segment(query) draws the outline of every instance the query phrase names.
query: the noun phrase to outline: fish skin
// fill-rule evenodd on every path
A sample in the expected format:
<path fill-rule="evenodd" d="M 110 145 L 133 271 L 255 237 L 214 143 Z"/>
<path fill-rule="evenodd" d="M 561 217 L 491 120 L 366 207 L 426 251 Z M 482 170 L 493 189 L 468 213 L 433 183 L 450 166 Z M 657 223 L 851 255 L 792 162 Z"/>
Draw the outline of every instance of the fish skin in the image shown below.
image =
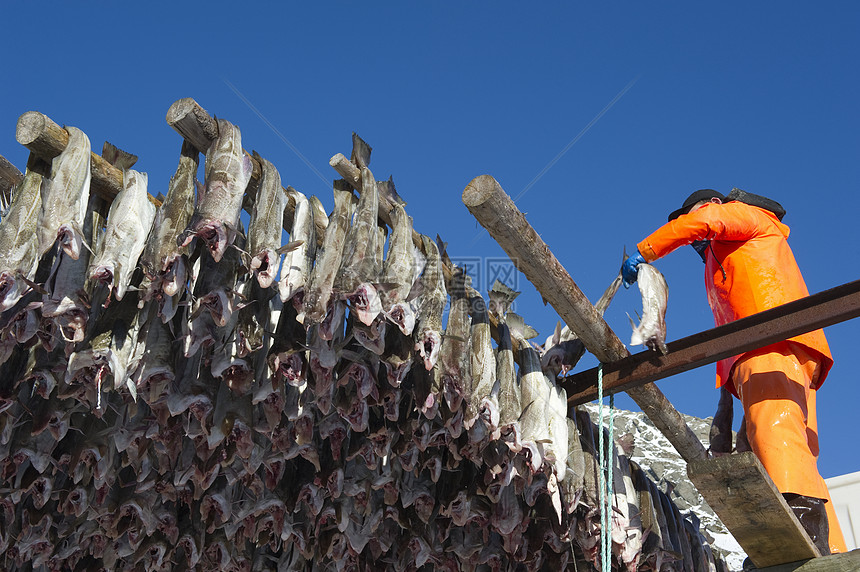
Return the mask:
<path fill-rule="evenodd" d="M 334 210 L 329 220 L 321 251 L 317 255 L 308 286 L 305 292 L 302 311 L 296 319 L 307 326 L 313 323 L 319 323 L 325 317 L 332 294 L 333 285 L 340 266 L 352 208 L 352 193 L 349 186 L 345 181 L 339 180 L 334 182 Z"/>
<path fill-rule="evenodd" d="M 466 393 L 471 390 L 472 379 L 470 350 L 471 326 L 471 319 L 469 315 L 469 300 L 466 294 L 468 278 L 462 269 L 455 267 L 451 285 L 451 301 L 446 328 L 439 354 L 439 361 L 441 372 L 442 393 L 452 413 L 458 411 L 464 399 L 468 397 Z"/>
<path fill-rule="evenodd" d="M 22 181 L 12 191 L 12 203 L 0 222 L 0 243 L 3 247 L 0 251 L 0 312 L 10 309 L 29 288 L 25 281 L 21 279 L 33 280 L 39 261 L 37 253 L 37 228 L 41 206 L 42 186 L 48 186 L 52 183 L 34 171 L 27 170 Z"/>
<path fill-rule="evenodd" d="M 187 227 L 195 208 L 196 175 L 199 162 L 199 153 L 188 142 L 183 142 L 182 152 L 177 169 L 170 181 L 166 198 L 157 211 L 145 246 L 139 260 L 145 276 L 141 301 L 145 302 L 153 298 L 159 298 L 160 316 L 165 323 L 171 320 L 175 314 L 178 300 L 184 294 L 188 275 L 188 248 L 177 245 L 176 237 Z"/>
<path fill-rule="evenodd" d="M 557 387 L 550 379 L 551 387 L 545 409 L 545 418 L 548 425 L 549 443 L 544 444 L 542 452 L 545 458 L 553 460 L 557 482 L 562 481 L 566 473 L 569 440 L 567 420 L 567 397 L 565 389 Z"/>
<path fill-rule="evenodd" d="M 440 254 L 436 243 L 429 237 L 422 235 L 422 245 L 426 263 L 421 278 L 423 292 L 418 305 L 416 339 L 415 347 L 423 361 L 426 370 L 431 371 L 436 363 L 438 358 L 442 340 L 442 316 L 448 296 L 442 271 L 442 264 Z"/>
<path fill-rule="evenodd" d="M 169 385 L 173 383 L 176 377 L 175 364 L 175 356 L 173 338 L 167 325 L 160 321 L 151 318 L 145 321 L 140 333 L 144 348 L 138 367 L 132 377 L 136 385 L 138 394 L 142 399 L 153 411 L 162 407 L 166 408 L 166 400 L 169 390 Z"/>
<path fill-rule="evenodd" d="M 288 386 L 304 388 L 307 378 L 308 365 L 305 348 L 301 341 L 305 331 L 297 319 L 297 311 L 294 305 L 285 303 L 279 317 L 271 347 L 268 351 L 267 360 L 268 366 L 272 376 L 277 382 L 285 381 Z"/>
<path fill-rule="evenodd" d="M 387 328 L 385 334 L 386 337 L 384 347 L 385 349 L 382 355 L 382 360 L 386 369 L 386 377 L 389 385 L 393 388 L 399 388 L 402 382 L 405 380 L 415 361 L 414 347 L 411 337 L 400 333 L 397 329 Z"/>
<path fill-rule="evenodd" d="M 147 187 L 148 175 L 130 169 L 123 173 L 124 186 L 112 203 L 108 215 L 106 228 L 100 239 L 96 254 L 91 263 L 88 272 L 90 280 L 99 282 L 109 288 L 108 301 L 112 292 L 120 301 L 125 294 L 144 247 L 155 216 L 156 208 L 148 199 Z"/>
<path fill-rule="evenodd" d="M 137 301 L 133 295 L 126 300 L 122 301 L 110 312 L 102 314 L 95 324 L 92 334 L 85 340 L 83 345 L 70 355 L 65 378 L 65 384 L 70 385 L 77 382 L 90 391 L 95 390 L 95 400 L 90 402 L 96 415 L 103 414 L 106 399 L 101 398 L 103 381 L 112 380 L 111 389 L 117 390 L 125 386 L 136 401 L 138 389 L 126 373 L 135 370 L 140 356 L 134 354 L 137 347 L 136 341 L 142 325 L 137 307 Z"/>
<path fill-rule="evenodd" d="M 49 320 L 59 332 L 69 348 L 67 353 L 71 353 L 71 344 L 80 342 L 84 339 L 91 309 L 90 292 L 84 288 L 88 280 L 87 272 L 91 256 L 90 251 L 85 249 L 76 260 L 62 249 L 58 249 L 54 263 L 54 268 L 45 285 L 48 294 L 43 295 L 42 317 Z M 85 218 L 83 230 L 86 236 L 91 236 L 94 223 L 92 215 Z M 100 200 L 92 194 L 88 201 L 87 209 L 91 211 Z"/>
<path fill-rule="evenodd" d="M 250 157 L 245 154 L 242 148 L 240 128 L 221 118 L 217 119 L 219 135 L 212 143 L 206 153 L 205 168 L 205 181 L 203 190 L 198 197 L 197 206 L 188 225 L 178 239 L 178 245 L 187 247 L 196 236 L 203 241 L 215 262 L 220 261 L 228 246 L 233 244 L 237 236 L 240 214 L 245 190 L 252 174 L 252 165 Z"/>
<path fill-rule="evenodd" d="M 499 408 L 498 427 L 501 433 L 511 436 L 510 440 L 505 439 L 515 453 L 521 448 L 521 429 L 519 423 L 519 417 L 522 412 L 520 384 L 516 374 L 514 354 L 509 326 L 501 320 L 498 327 L 499 337 L 497 359 L 497 369 L 498 391 L 497 400 Z"/>
<path fill-rule="evenodd" d="M 470 347 L 469 355 L 470 359 L 471 384 L 468 391 L 464 421 L 464 428 L 470 429 L 480 415 L 491 434 L 498 429 L 499 417 L 498 403 L 492 396 L 498 396 L 496 373 L 497 365 L 493 348 L 487 304 L 479 292 L 470 287 L 467 290 L 471 318 Z"/>
<path fill-rule="evenodd" d="M 652 350 L 658 350 L 665 355 L 668 351 L 665 343 L 666 335 L 666 328 L 665 315 L 667 307 L 668 293 L 668 288 L 665 278 L 654 266 L 642 262 L 639 266 L 639 272 L 637 280 L 642 297 L 643 315 L 639 326 L 635 326 L 631 319 L 631 324 L 634 328 L 631 338 L 631 345 L 643 345 Z"/>
<path fill-rule="evenodd" d="M 388 251 L 382 266 L 381 282 L 387 284 L 387 288 L 380 292 L 380 297 L 384 312 L 390 313 L 394 305 L 404 302 L 416 278 L 412 238 L 412 218 L 408 216 L 402 205 L 395 205 L 391 213 L 391 217 L 393 226 L 388 245 Z M 409 335 L 412 331 L 403 333 Z"/>
<path fill-rule="evenodd" d="M 306 288 L 309 282 L 316 253 L 315 211 L 322 208 L 319 199 L 313 195 L 309 200 L 303 193 L 292 190 L 295 201 L 295 213 L 290 238 L 291 242 L 302 241 L 301 245 L 296 249 L 286 253 L 282 266 L 278 288 L 281 301 L 285 303 L 297 296 L 296 303 L 301 302 Z"/>
<path fill-rule="evenodd" d="M 89 138 L 79 129 L 68 125 L 69 140 L 65 150 L 52 161 L 51 176 L 52 184 L 48 187 L 43 187 L 42 201 L 38 224 L 38 255 L 43 256 L 59 240 L 64 252 L 75 261 L 80 256 L 83 238 L 81 234 L 84 225 L 90 192 L 91 170 L 91 151 Z"/>
<path fill-rule="evenodd" d="M 287 197 L 282 188 L 280 175 L 272 163 L 254 154 L 261 164 L 262 172 L 261 178 L 251 214 L 248 231 L 248 252 L 251 257 L 249 270 L 253 271 L 261 287 L 270 288 L 278 273 L 281 255 L 277 252 L 281 245 L 283 219 L 287 201 Z"/>
<path fill-rule="evenodd" d="M 377 231 L 378 210 L 379 198 L 375 180 L 370 170 L 365 167 L 362 171 L 362 187 L 354 221 L 346 235 L 341 264 L 333 286 L 342 296 L 350 301 L 351 310 L 356 312 L 360 321 L 369 326 L 383 310 L 379 294 L 373 284 L 377 282 L 381 271 L 377 263 L 378 241 L 379 235 Z"/>
<path fill-rule="evenodd" d="M 549 379 L 543 372 L 540 366 L 540 359 L 536 351 L 527 341 L 519 328 L 512 328 L 511 333 L 518 343 L 519 349 L 515 354 L 515 358 L 519 366 L 519 376 L 522 410 L 519 420 L 523 445 L 529 444 L 531 451 L 538 451 L 538 458 L 532 458 L 532 466 L 534 470 L 538 470 L 544 461 L 544 444 L 551 440 L 548 421 L 545 416 L 547 404 L 550 400 L 550 394 L 554 387 Z"/>
<path fill-rule="evenodd" d="M 228 248 L 222 259 L 218 262 L 212 257 L 200 256 L 197 260 L 200 269 L 195 269 L 192 290 L 195 301 L 190 322 L 197 318 L 201 312 L 208 311 L 217 327 L 224 327 L 230 320 L 240 301 L 236 288 L 240 271 L 240 250 L 245 244 L 240 237 L 235 247 Z"/>

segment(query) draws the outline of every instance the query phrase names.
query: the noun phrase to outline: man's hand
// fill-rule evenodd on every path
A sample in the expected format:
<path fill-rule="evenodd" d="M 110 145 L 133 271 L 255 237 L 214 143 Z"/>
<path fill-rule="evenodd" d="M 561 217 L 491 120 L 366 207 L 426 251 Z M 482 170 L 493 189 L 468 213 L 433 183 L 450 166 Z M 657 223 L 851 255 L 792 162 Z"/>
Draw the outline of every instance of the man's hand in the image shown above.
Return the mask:
<path fill-rule="evenodd" d="M 636 282 L 638 274 L 638 265 L 646 262 L 643 256 L 638 251 L 633 255 L 628 257 L 623 263 L 621 269 L 622 277 L 625 287 L 628 287 L 635 282 Z"/>

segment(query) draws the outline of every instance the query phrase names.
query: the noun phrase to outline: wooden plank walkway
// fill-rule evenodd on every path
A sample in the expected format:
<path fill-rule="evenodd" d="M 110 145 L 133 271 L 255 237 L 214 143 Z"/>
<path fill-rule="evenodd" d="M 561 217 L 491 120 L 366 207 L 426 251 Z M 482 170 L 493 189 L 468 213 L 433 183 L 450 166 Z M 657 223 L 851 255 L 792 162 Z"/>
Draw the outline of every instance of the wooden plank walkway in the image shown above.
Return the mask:
<path fill-rule="evenodd" d="M 689 478 L 757 567 L 764 567 L 821 556 L 756 456 L 751 452 L 690 462 L 687 468 Z"/>

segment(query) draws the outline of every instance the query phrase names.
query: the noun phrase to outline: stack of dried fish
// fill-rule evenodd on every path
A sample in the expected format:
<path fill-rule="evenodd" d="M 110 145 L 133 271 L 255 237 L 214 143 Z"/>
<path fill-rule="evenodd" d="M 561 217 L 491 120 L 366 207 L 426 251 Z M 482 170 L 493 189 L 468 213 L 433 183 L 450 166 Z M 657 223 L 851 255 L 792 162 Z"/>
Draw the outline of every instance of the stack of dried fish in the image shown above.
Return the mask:
<path fill-rule="evenodd" d="M 290 248 L 282 249 L 279 236 L 286 202 L 275 167 L 264 161 L 245 238 L 239 216 L 251 170 L 237 128 L 219 119 L 219 136 L 206 153 L 206 180 L 195 207 L 193 192 L 197 152 L 186 145 L 166 198 L 156 214 L 140 196 L 147 177 L 125 169 L 126 189 L 104 222 L 76 203 L 32 244 L 35 205 L 59 204 L 56 190 L 94 208 L 83 189 L 84 149 L 67 149 L 51 185 L 28 172 L 0 229 L 14 247 L 3 260 L 3 360 L 0 370 L 0 557 L 4 570 L 292 570 L 329 569 L 554 570 L 599 568 L 595 426 L 580 411 L 568 415 L 565 392 L 555 384 L 556 361 L 541 358 L 522 319 L 507 310 L 516 293 L 496 284 L 487 303 L 462 270 L 451 263 L 441 242 L 424 236 L 414 245 L 412 224 L 390 181 L 378 184 L 368 167 L 371 149 L 357 138 L 352 160 L 361 172 L 357 202 L 347 181 L 334 183 L 335 207 L 322 237 L 315 236 L 319 200 L 291 190 L 294 207 Z M 693 521 L 683 516 L 625 455 L 614 451 L 612 567 L 625 570 L 723 570 Z M 378 221 L 379 197 L 392 206 L 390 237 Z M 558 348 L 558 364 L 571 368 L 582 350 Z M 92 263 L 85 244 L 94 234 Z M 84 143 L 75 135 L 68 147 Z M 443 310 L 451 303 L 443 330 Z M 279 257 L 287 255 L 278 277 Z"/>

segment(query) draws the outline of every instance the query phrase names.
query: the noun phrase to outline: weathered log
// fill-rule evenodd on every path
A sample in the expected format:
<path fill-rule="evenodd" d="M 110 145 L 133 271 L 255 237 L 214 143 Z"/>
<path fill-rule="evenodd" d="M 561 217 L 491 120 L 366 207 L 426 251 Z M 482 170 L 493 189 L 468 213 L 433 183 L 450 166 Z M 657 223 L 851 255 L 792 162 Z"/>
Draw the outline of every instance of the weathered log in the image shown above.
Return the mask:
<path fill-rule="evenodd" d="M 44 114 L 34 111 L 28 111 L 19 117 L 16 128 L 16 140 L 41 159 L 49 163 L 64 150 L 68 143 L 69 135 L 67 131 Z M 91 190 L 99 196 L 110 203 L 123 187 L 123 173 L 100 156 L 92 152 L 91 157 Z M 150 201 L 158 206 L 160 202 L 150 195 Z"/>
<path fill-rule="evenodd" d="M 506 252 L 514 264 L 532 283 L 582 341 L 587 349 L 602 362 L 608 363 L 627 357 L 629 352 L 573 280 L 496 180 L 491 175 L 482 175 L 469 182 L 461 198 L 469 210 Z M 650 384 L 629 390 L 628 393 L 686 461 L 705 458 L 707 451 L 680 414 L 656 386 Z"/>
<path fill-rule="evenodd" d="M 212 117 L 192 98 L 183 98 L 173 103 L 168 110 L 166 117 L 168 125 L 199 150 L 204 153 L 218 134 L 217 121 Z M 250 200 L 243 203 L 243 208 L 249 212 L 253 204 L 253 200 L 262 173 L 262 169 L 259 161 L 246 151 L 243 152 L 251 158 L 252 170 L 251 178 L 247 190 Z M 288 202 L 285 209 L 283 229 L 291 233 L 295 210 L 295 198 L 288 188 L 283 190 L 288 197 Z M 318 245 L 321 245 L 328 222 L 323 213 L 316 213 L 314 220 Z"/>
<path fill-rule="evenodd" d="M 218 136 L 218 128 L 217 121 L 213 118 L 192 98 L 183 98 L 173 103 L 168 110 L 166 118 L 168 125 L 182 135 L 184 139 L 196 147 L 200 152 L 205 153 L 211 143 Z"/>

